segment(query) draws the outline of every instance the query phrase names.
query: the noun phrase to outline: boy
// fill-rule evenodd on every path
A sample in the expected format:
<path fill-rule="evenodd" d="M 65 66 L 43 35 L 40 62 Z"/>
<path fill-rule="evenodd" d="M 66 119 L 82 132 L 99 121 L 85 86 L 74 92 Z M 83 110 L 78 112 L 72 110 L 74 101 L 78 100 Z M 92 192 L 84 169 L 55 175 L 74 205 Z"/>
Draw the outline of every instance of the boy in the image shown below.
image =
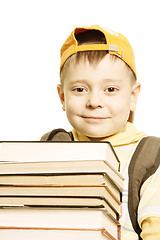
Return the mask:
<path fill-rule="evenodd" d="M 121 173 L 126 177 L 125 184 L 125 190 L 122 197 L 122 216 L 120 220 L 122 227 L 122 240 L 135 239 L 139 239 L 132 227 L 129 218 L 127 205 L 128 199 L 128 168 L 130 160 L 136 148 L 137 144 L 142 138 L 146 136 L 143 132 L 138 131 L 133 124 L 133 114 L 135 110 L 138 97 L 140 90 L 140 85 L 137 81 L 137 78 L 133 51 L 127 39 L 122 35 L 100 27 L 98 25 L 89 27 L 75 28 L 61 48 L 61 56 L 60 73 L 61 83 L 57 87 L 59 96 L 62 104 L 62 108 L 66 113 L 68 119 L 73 128 L 72 134 L 66 135 L 64 130 L 55 130 L 42 136 L 41 140 L 50 140 L 54 141 L 61 140 L 88 141 L 110 141 L 116 152 L 121 162 Z M 141 235 L 142 239 L 146 240 L 153 239 L 160 239 L 160 210 L 160 203 L 158 203 L 160 195 L 160 188 L 156 185 L 160 180 L 160 170 L 158 169 L 155 174 L 150 177 L 143 185 L 141 189 L 141 198 L 138 211 L 138 222 L 142 230 Z"/>

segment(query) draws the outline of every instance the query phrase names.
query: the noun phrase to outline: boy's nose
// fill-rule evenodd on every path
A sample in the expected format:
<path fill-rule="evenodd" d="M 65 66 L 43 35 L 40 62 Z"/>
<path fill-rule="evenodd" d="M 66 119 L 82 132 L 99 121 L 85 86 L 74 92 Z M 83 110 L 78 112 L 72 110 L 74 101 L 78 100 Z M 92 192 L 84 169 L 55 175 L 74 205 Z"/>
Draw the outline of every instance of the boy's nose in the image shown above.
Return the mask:
<path fill-rule="evenodd" d="M 91 93 L 93 94 L 90 93 L 87 100 L 86 106 L 89 108 L 94 108 L 92 109 L 97 108 L 102 108 L 103 106 L 103 104 L 100 96 L 98 95 L 100 94 Z"/>

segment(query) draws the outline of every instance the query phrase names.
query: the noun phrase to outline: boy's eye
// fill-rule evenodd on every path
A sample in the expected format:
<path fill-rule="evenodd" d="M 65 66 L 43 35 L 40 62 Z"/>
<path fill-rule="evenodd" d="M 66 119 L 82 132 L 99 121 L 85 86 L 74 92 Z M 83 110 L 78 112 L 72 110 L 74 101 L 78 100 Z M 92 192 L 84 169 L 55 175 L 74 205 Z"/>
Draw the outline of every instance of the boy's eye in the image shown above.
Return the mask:
<path fill-rule="evenodd" d="M 111 87 L 109 88 L 108 89 L 109 92 L 114 92 L 115 90 L 115 88 Z"/>
<path fill-rule="evenodd" d="M 106 89 L 106 93 L 107 92 L 111 93 L 116 91 L 117 89 L 114 87 L 110 87 Z"/>
<path fill-rule="evenodd" d="M 82 87 L 77 87 L 79 88 L 75 88 L 74 91 L 79 92 L 85 92 L 86 90 L 86 89 Z"/>
<path fill-rule="evenodd" d="M 77 92 L 83 92 L 84 90 L 84 88 L 77 88 Z"/>

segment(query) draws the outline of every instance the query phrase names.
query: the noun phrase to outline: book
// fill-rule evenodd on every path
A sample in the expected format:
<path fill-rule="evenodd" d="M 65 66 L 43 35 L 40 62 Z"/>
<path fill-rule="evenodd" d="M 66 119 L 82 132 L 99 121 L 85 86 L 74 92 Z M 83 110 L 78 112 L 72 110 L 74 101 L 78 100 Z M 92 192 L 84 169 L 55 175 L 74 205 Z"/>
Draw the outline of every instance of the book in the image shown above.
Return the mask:
<path fill-rule="evenodd" d="M 11 185 L 5 186 L 1 185 L 0 188 L 0 196 L 4 197 L 15 196 L 23 196 L 21 197 L 30 196 L 43 196 L 50 197 L 50 196 L 54 197 L 58 197 L 81 196 L 85 197 L 89 196 L 90 197 L 94 197 L 98 196 L 102 198 L 106 199 L 106 201 L 110 203 L 110 205 L 118 212 L 122 211 L 121 210 L 121 205 L 120 196 L 119 199 L 113 194 L 107 186 L 101 185 L 92 185 L 88 186 L 84 185 L 80 185 L 72 186 L 73 185 L 68 186 L 68 185 L 64 186 L 54 185 L 50 186 L 44 185 L 45 186 L 35 187 L 18 185 L 10 186 Z"/>
<path fill-rule="evenodd" d="M 109 215 L 107 211 L 96 209 L 60 209 L 56 210 L 54 209 L 40 208 L 34 209 L 36 208 L 12 208 L 10 209 L 0 209 L 0 226 L 2 227 L 37 228 L 54 228 L 61 229 L 59 228 L 68 229 L 103 229 L 107 231 L 112 236 L 116 239 L 118 233 L 117 229 L 120 225 L 119 222 L 110 215 Z"/>
<path fill-rule="evenodd" d="M 116 219 L 118 220 L 120 215 L 111 205 L 107 200 L 102 197 L 78 197 L 74 196 L 68 197 L 56 197 L 36 196 L 29 197 L 15 196 L 1 197 L 3 196 L 0 197 L 0 208 L 9 208 L 9 209 L 13 207 L 16 208 L 22 207 L 34 208 L 38 208 L 43 207 L 41 208 L 55 209 L 64 208 L 62 209 L 68 208 L 73 209 L 77 208 L 78 209 L 94 209 L 94 208 L 98 209 L 102 209 L 106 211 Z"/>
<path fill-rule="evenodd" d="M 91 240 L 89 239 L 96 240 L 118 240 L 111 236 L 106 230 L 102 229 L 53 229 L 44 229 L 18 228 L 0 228 L 0 239 L 3 240 L 13 239 L 20 240 L 29 240 L 27 239 L 34 240 L 45 240 L 43 239 L 51 240 L 55 239 L 58 240 L 62 239 L 77 240 L 83 240 L 81 239 L 87 240 Z"/>
<path fill-rule="evenodd" d="M 5 142 L 0 142 L 0 162 L 6 161 L 17 162 L 41 162 L 46 161 L 44 162 L 51 161 L 71 161 L 94 160 L 106 160 L 118 171 L 120 166 L 118 158 L 112 146 L 109 142 L 52 142 L 42 142 L 34 141 L 36 142 L 22 141 L 7 142 L 3 141 Z"/>
<path fill-rule="evenodd" d="M 64 238 L 75 239 L 104 239 L 115 240 L 120 239 L 120 225 L 118 221 L 121 214 L 121 192 L 123 188 L 124 177 L 120 174 L 120 163 L 110 143 L 108 142 L 0 142 L 0 161 L 1 165 L 0 178 L 0 239 L 16 238 L 21 239 L 41 239 L 41 237 L 49 239 L 60 239 Z"/>
<path fill-rule="evenodd" d="M 124 178 L 121 174 L 106 161 L 100 160 L 86 160 L 82 161 L 67 161 L 39 162 L 22 162 L 15 163 L 11 162 L 1 162 L 1 166 L 0 177 L 6 175 L 10 176 L 17 175 L 26 175 L 31 174 L 32 176 L 45 175 L 51 176 L 56 175 L 75 174 L 79 174 L 84 173 L 82 174 L 101 173 L 106 174 L 121 191 L 123 190 Z"/>
<path fill-rule="evenodd" d="M 0 175 L 0 186 L 11 185 L 25 185 L 25 186 L 29 185 L 35 187 L 33 186 L 44 185 L 50 185 L 48 186 L 55 185 L 89 185 L 105 185 L 109 187 L 109 188 L 118 199 L 119 197 L 120 191 L 119 189 L 108 176 L 106 173 L 78 173 L 67 174 L 57 175 L 49 175 L 45 174 L 41 175 L 35 175 L 31 173 L 29 174 L 25 174 L 5 175 Z"/>

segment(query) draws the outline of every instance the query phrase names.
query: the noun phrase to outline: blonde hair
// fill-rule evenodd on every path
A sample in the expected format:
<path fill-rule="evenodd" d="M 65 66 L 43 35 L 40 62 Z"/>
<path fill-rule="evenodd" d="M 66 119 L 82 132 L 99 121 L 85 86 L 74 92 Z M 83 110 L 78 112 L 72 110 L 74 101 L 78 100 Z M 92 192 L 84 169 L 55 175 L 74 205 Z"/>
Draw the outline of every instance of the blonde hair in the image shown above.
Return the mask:
<path fill-rule="evenodd" d="M 84 61 L 88 61 L 91 66 L 95 66 L 107 55 L 109 55 L 110 60 L 114 62 L 115 61 L 122 61 L 120 58 L 115 55 L 110 55 L 107 51 L 101 50 L 100 51 L 96 50 L 97 51 L 89 51 L 79 52 L 73 55 L 67 59 L 63 66 L 60 76 L 61 84 L 63 85 L 65 77 L 67 73 L 67 71 L 72 64 L 75 65 L 79 63 L 81 61 L 86 62 Z M 124 62 L 125 65 L 132 83 L 134 84 L 136 80 L 135 75 L 129 66 Z"/>

